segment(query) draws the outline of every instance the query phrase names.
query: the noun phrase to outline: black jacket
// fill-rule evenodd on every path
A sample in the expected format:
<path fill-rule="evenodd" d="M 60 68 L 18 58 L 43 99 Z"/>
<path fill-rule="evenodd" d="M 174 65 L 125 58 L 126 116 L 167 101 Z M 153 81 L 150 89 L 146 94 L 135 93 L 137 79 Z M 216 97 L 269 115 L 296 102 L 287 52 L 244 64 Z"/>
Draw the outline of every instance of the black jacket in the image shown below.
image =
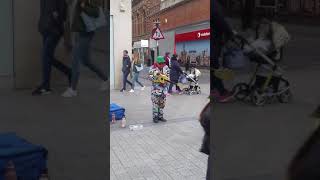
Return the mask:
<path fill-rule="evenodd" d="M 183 73 L 182 68 L 181 70 L 180 65 L 176 57 L 172 57 L 171 60 L 170 76 L 170 80 L 173 82 L 177 83 L 181 74 Z"/>
<path fill-rule="evenodd" d="M 203 110 L 200 117 L 200 123 L 204 130 L 205 134 L 203 138 L 203 142 L 201 147 L 200 152 L 204 153 L 208 155 L 210 154 L 210 127 L 211 111 L 211 107 L 213 106 L 209 102 Z"/>
<path fill-rule="evenodd" d="M 125 73 L 129 73 L 131 68 L 131 61 L 129 56 L 125 56 L 123 57 L 123 61 L 122 72 Z"/>
<path fill-rule="evenodd" d="M 50 34 L 52 33 L 61 35 L 62 33 L 63 35 L 64 27 L 64 22 L 66 21 L 67 13 L 67 5 L 65 0 L 40 0 L 40 18 L 38 24 L 38 29 L 40 33 L 45 34 L 49 33 Z M 57 17 L 56 19 L 54 16 L 54 12 L 56 12 L 58 16 Z"/>
<path fill-rule="evenodd" d="M 213 35 L 213 39 L 224 37 L 227 39 L 229 39 L 233 36 L 233 32 L 231 27 L 226 20 L 224 16 L 223 9 L 220 3 L 215 0 L 214 1 L 213 6 L 213 10 L 211 14 L 212 21 L 212 25 Z"/>

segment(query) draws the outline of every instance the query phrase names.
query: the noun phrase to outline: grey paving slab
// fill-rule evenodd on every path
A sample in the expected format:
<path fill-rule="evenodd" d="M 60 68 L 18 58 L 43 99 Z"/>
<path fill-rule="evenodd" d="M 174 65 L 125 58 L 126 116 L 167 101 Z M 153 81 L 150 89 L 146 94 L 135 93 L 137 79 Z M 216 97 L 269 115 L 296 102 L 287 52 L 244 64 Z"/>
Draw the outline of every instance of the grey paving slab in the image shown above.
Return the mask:
<path fill-rule="evenodd" d="M 53 86 L 54 93 L 51 95 L 40 97 L 35 97 L 31 96 L 31 90 L 19 90 L 15 91 L 6 89 L 0 89 L 0 132 L 15 132 L 20 136 L 25 138 L 31 142 L 45 146 L 49 152 L 49 158 L 48 163 L 51 179 L 66 180 L 86 180 L 90 179 L 97 180 L 102 180 L 111 176 L 105 171 L 108 167 L 107 156 L 108 153 L 106 139 L 107 135 L 104 120 L 106 97 L 107 94 L 99 91 L 100 82 L 95 78 L 82 74 L 79 90 L 80 96 L 73 99 L 65 99 L 59 95 L 66 89 L 62 87 Z"/>

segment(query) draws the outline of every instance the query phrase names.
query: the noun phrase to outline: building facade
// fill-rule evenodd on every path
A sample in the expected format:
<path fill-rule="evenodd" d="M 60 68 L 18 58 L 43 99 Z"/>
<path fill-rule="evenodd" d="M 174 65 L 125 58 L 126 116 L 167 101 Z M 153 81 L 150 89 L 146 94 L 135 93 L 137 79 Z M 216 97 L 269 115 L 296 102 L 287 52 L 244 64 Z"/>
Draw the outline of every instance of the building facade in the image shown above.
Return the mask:
<path fill-rule="evenodd" d="M 163 55 L 167 52 L 178 54 L 181 64 L 185 64 L 188 58 L 199 66 L 209 66 L 210 52 L 210 0 L 150 0 L 148 5 L 145 1 L 141 1 L 133 6 L 133 12 L 142 12 L 143 7 L 147 10 L 145 14 L 144 21 L 140 20 L 138 15 L 134 15 L 133 20 L 133 27 L 134 43 L 143 40 L 149 40 L 149 46 L 148 53 L 145 53 L 149 59 L 145 59 L 146 62 L 153 60 L 158 52 L 157 51 L 157 43 L 150 38 L 152 30 L 155 27 L 153 21 L 158 19 L 161 23 L 160 26 L 165 38 L 164 40 L 159 40 L 159 54 Z M 143 30 L 137 27 L 142 24 Z"/>
<path fill-rule="evenodd" d="M 122 73 L 121 69 L 122 67 L 122 63 L 123 51 L 126 50 L 130 53 L 132 50 L 132 15 L 131 0 L 114 0 L 110 2 L 110 89 L 120 89 L 122 84 Z"/>

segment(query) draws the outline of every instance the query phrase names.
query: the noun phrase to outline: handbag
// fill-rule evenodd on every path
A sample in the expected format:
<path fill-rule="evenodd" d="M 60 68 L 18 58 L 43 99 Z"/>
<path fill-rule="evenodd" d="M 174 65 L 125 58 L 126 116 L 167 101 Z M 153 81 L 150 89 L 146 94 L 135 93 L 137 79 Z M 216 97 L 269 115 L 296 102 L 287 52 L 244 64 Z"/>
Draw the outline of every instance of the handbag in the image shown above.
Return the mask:
<path fill-rule="evenodd" d="M 99 7 L 99 16 L 97 18 L 93 17 L 90 16 L 83 12 L 81 14 L 81 18 L 82 18 L 84 23 L 86 27 L 86 31 L 88 32 L 92 32 L 95 31 L 100 28 L 105 26 L 106 24 L 106 17 L 101 7 Z"/>
<path fill-rule="evenodd" d="M 143 65 L 141 63 L 140 66 L 136 65 L 135 66 L 137 71 L 140 72 L 142 69 L 143 71 Z"/>

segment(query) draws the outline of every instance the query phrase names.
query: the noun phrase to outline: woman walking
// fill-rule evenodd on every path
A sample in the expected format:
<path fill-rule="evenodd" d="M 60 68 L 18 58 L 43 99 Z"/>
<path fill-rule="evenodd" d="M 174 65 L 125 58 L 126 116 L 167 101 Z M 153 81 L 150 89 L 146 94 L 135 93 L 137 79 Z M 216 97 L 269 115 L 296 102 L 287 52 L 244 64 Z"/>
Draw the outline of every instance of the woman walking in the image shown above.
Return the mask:
<path fill-rule="evenodd" d="M 174 54 L 171 59 L 170 77 L 170 81 L 171 81 L 168 92 L 170 94 L 172 94 L 172 89 L 174 85 L 176 86 L 176 90 L 180 93 L 181 93 L 181 89 L 180 88 L 177 84 L 179 82 L 179 78 L 182 73 L 183 75 L 183 72 L 178 61 L 177 56 L 178 55 Z"/>
<path fill-rule="evenodd" d="M 139 58 L 139 54 L 137 53 L 135 53 L 133 59 L 133 68 L 132 66 L 133 71 L 132 84 L 132 88 L 129 92 L 133 93 L 135 88 L 135 82 L 136 82 L 141 86 L 141 90 L 144 90 L 145 88 L 145 86 L 140 82 L 139 81 L 139 74 L 142 69 L 143 69 L 143 65 L 140 60 Z"/>
<path fill-rule="evenodd" d="M 106 90 L 108 86 L 107 80 L 108 80 L 107 76 L 100 70 L 94 65 L 89 61 L 90 55 L 90 44 L 92 40 L 94 35 L 94 31 L 88 32 L 85 24 L 82 18 L 81 14 L 84 13 L 88 16 L 97 18 L 99 15 L 99 7 L 101 7 L 99 1 L 95 0 L 78 0 L 75 6 L 71 28 L 71 29 L 75 34 L 75 45 L 73 46 L 72 59 L 72 71 L 71 86 L 61 95 L 64 97 L 70 97 L 77 96 L 77 87 L 79 79 L 80 72 L 80 62 L 87 67 L 92 71 L 97 74 L 98 77 L 103 81 L 101 86 L 101 90 Z"/>

